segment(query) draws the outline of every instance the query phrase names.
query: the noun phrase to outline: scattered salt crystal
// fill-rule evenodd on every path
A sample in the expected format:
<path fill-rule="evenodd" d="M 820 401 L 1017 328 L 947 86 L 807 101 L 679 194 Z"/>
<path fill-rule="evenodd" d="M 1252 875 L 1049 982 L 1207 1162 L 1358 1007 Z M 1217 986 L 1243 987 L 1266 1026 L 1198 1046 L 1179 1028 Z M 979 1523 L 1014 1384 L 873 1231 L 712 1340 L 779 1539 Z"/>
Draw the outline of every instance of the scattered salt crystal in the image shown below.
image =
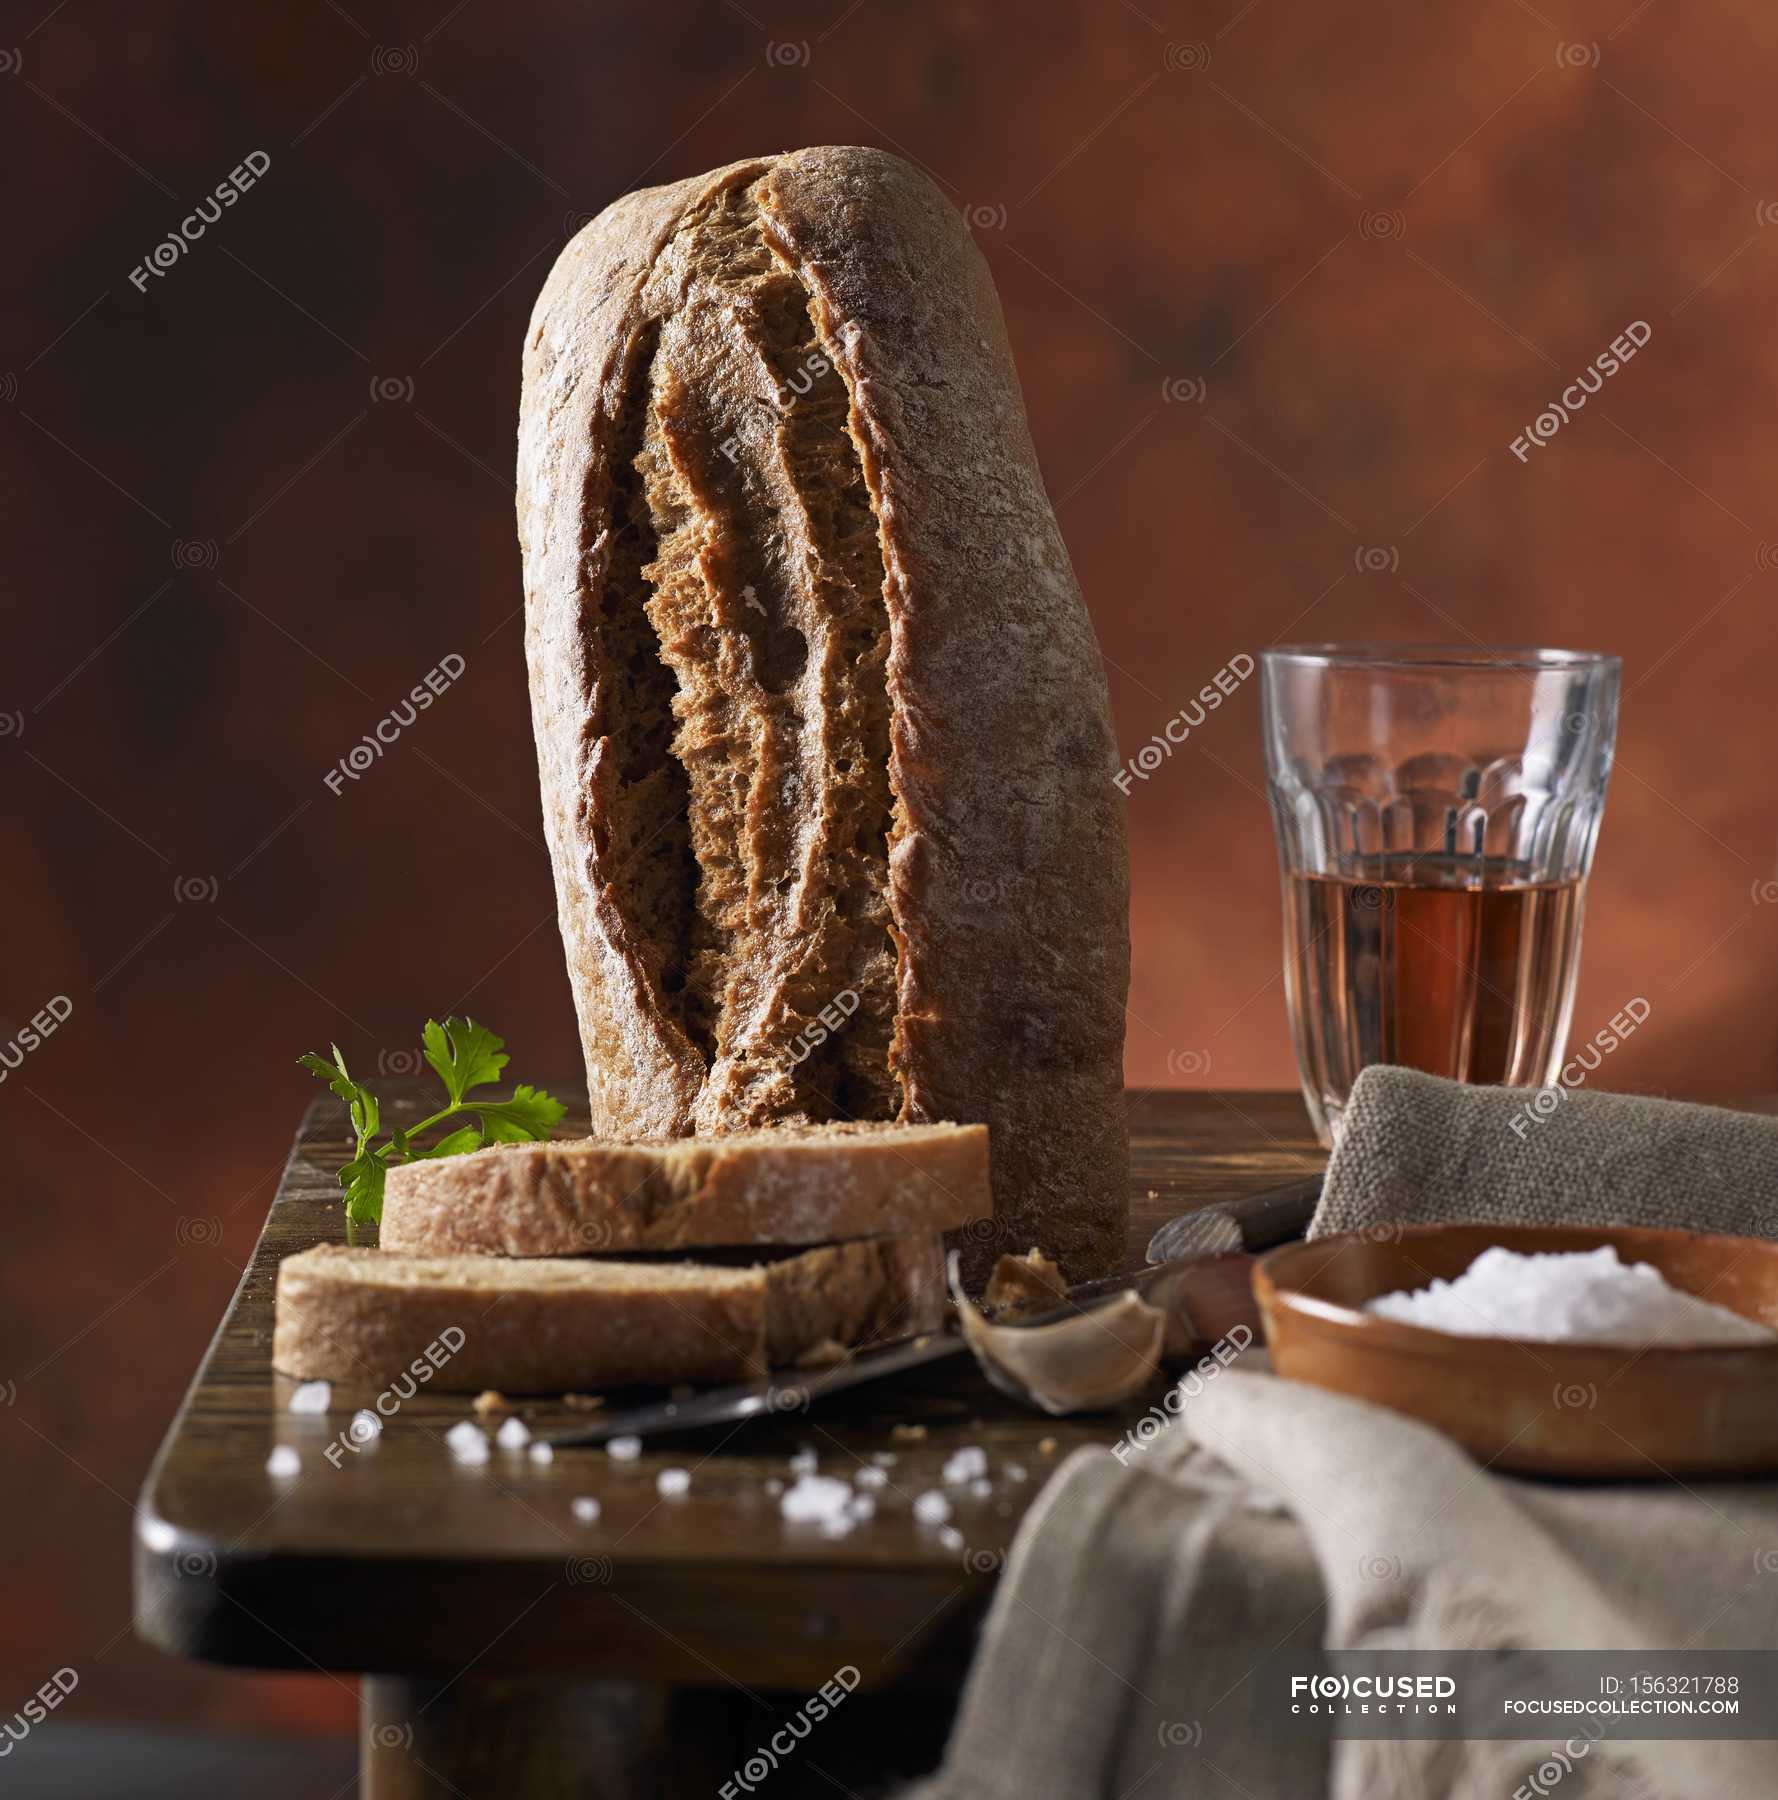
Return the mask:
<path fill-rule="evenodd" d="M 815 1472 L 818 1464 L 817 1453 L 811 1448 L 804 1447 L 790 1457 L 788 1465 L 792 1473 L 801 1475 Z"/>
<path fill-rule="evenodd" d="M 886 1468 L 894 1466 L 899 1459 L 896 1453 L 880 1451 L 872 1454 L 872 1462 L 879 1467 Z"/>
<path fill-rule="evenodd" d="M 1365 1311 L 1383 1318 L 1465 1336 L 1491 1336 L 1541 1342 L 1713 1344 L 1773 1342 L 1778 1334 L 1744 1316 L 1674 1288 L 1650 1264 L 1623 1264 L 1614 1245 L 1587 1252 L 1519 1254 L 1498 1245 L 1484 1250 L 1455 1281 L 1435 1279 L 1428 1288 L 1384 1294 L 1368 1302 Z"/>
<path fill-rule="evenodd" d="M 571 1503 L 571 1514 L 578 1523 L 591 1524 L 598 1520 L 602 1510 L 601 1503 L 596 1497 L 576 1497 Z"/>
<path fill-rule="evenodd" d="M 985 1499 L 989 1497 L 992 1491 L 991 1484 L 986 1478 L 979 1478 L 969 1483 L 969 1490 L 973 1497 L 980 1499 Z"/>
<path fill-rule="evenodd" d="M 856 1494 L 847 1504 L 846 1512 L 848 1517 L 856 1521 L 867 1520 L 874 1516 L 876 1509 L 876 1500 L 867 1494 Z"/>
<path fill-rule="evenodd" d="M 935 1489 L 919 1495 L 913 1505 L 913 1514 L 918 1523 L 933 1525 L 942 1524 L 951 1517 L 951 1504 L 944 1494 Z"/>
<path fill-rule="evenodd" d="M 544 1440 L 530 1443 L 527 1454 L 530 1460 L 538 1464 L 547 1464 L 553 1461 L 553 1446 Z"/>
<path fill-rule="evenodd" d="M 289 1413 L 303 1415 L 324 1414 L 329 1410 L 331 1399 L 331 1384 L 325 1380 L 318 1380 L 303 1383 L 294 1390 L 287 1403 Z"/>
<path fill-rule="evenodd" d="M 286 1445 L 277 1445 L 270 1454 L 265 1465 L 267 1474 L 276 1478 L 286 1478 L 294 1476 L 300 1468 L 300 1457 L 295 1449 Z"/>
<path fill-rule="evenodd" d="M 622 1461 L 634 1460 L 640 1455 L 642 1448 L 642 1440 L 639 1436 L 625 1435 L 614 1437 L 608 1440 L 605 1447 L 608 1457 Z"/>
<path fill-rule="evenodd" d="M 943 1465 L 942 1478 L 948 1484 L 961 1484 L 985 1475 L 987 1468 L 986 1452 L 978 1446 L 968 1446 L 953 1453 Z"/>
<path fill-rule="evenodd" d="M 764 1483 L 766 1493 L 775 1497 L 781 1495 L 785 1489 L 785 1485 L 783 1481 L 777 1478 L 771 1478 Z"/>
<path fill-rule="evenodd" d="M 690 1472 L 682 1468 L 667 1468 L 658 1473 L 656 1487 L 663 1498 L 681 1498 L 688 1492 L 691 1482 Z"/>
<path fill-rule="evenodd" d="M 850 1515 L 842 1514 L 821 1518 L 818 1527 L 822 1535 L 829 1538 L 839 1538 L 848 1535 L 854 1528 L 854 1523 Z"/>
<path fill-rule="evenodd" d="M 1007 1479 L 1016 1483 L 1025 1482 L 1028 1478 L 1028 1472 L 1022 1464 L 1006 1464 L 1003 1472 Z"/>
<path fill-rule="evenodd" d="M 885 1470 L 875 1466 L 866 1466 L 857 1473 L 855 1479 L 858 1486 L 866 1488 L 879 1489 L 885 1486 L 889 1479 Z"/>
<path fill-rule="evenodd" d="M 938 1533 L 938 1539 L 946 1548 L 954 1551 L 962 1548 L 965 1541 L 963 1534 L 954 1527 L 946 1525 Z"/>
<path fill-rule="evenodd" d="M 795 1484 L 784 1493 L 780 1502 L 780 1512 L 786 1520 L 795 1523 L 819 1522 L 841 1517 L 853 1494 L 848 1484 L 835 1478 L 809 1473 L 801 1476 Z"/>
<path fill-rule="evenodd" d="M 503 1450 L 512 1451 L 520 1450 L 529 1442 L 531 1434 L 521 1419 L 513 1415 L 505 1419 L 499 1428 L 495 1440 Z"/>
<path fill-rule="evenodd" d="M 489 1444 L 485 1433 L 472 1421 L 465 1420 L 451 1427 L 445 1435 L 445 1442 L 450 1453 L 457 1461 L 468 1464 L 480 1464 L 489 1461 Z"/>

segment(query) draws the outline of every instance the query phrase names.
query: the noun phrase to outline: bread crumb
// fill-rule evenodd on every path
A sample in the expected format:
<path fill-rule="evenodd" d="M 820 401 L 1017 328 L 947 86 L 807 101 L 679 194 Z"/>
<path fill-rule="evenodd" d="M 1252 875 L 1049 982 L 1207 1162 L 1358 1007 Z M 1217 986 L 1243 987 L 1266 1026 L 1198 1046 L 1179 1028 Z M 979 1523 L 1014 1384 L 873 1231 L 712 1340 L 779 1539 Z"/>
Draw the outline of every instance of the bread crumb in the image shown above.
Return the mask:
<path fill-rule="evenodd" d="M 503 1394 L 496 1390 L 489 1389 L 484 1391 L 477 1396 L 472 1404 L 472 1411 L 479 1417 L 484 1419 L 509 1413 L 514 1410 L 511 1404 Z"/>
<path fill-rule="evenodd" d="M 574 1411 L 592 1411 L 602 1408 L 605 1403 L 602 1396 L 571 1393 L 562 1396 L 562 1403 L 568 1409 Z"/>
<path fill-rule="evenodd" d="M 1150 1200 L 1156 1200 L 1160 1198 L 1158 1190 L 1151 1188 L 1146 1191 L 1146 1198 Z"/>
<path fill-rule="evenodd" d="M 897 1423 L 891 1429 L 891 1441 L 904 1443 L 924 1441 L 928 1435 L 928 1428 L 922 1424 L 909 1424 Z"/>
<path fill-rule="evenodd" d="M 818 1369 L 838 1366 L 851 1359 L 852 1349 L 832 1338 L 826 1338 L 804 1351 L 796 1360 L 793 1366 L 803 1369 Z"/>
<path fill-rule="evenodd" d="M 1026 1256 L 1002 1255 L 997 1262 L 984 1294 L 984 1303 L 990 1312 L 1001 1317 L 1010 1317 L 1050 1306 L 1066 1298 L 1066 1283 L 1058 1265 L 1034 1245 Z"/>
<path fill-rule="evenodd" d="M 1046 1437 L 1039 1441 L 1038 1449 L 1040 1453 L 1046 1456 L 1053 1455 L 1058 1447 L 1056 1438 Z"/>

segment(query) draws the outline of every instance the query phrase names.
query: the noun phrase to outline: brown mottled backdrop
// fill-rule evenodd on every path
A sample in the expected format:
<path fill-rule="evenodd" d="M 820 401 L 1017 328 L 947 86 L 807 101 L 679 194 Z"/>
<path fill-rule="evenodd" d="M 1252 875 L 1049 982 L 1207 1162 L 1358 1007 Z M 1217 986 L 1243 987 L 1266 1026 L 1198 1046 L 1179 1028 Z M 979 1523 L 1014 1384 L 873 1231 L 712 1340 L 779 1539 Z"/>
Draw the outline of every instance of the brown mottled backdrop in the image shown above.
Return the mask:
<path fill-rule="evenodd" d="M 286 7 L 33 0 L 0 25 L 0 131 L 8 260 L 0 371 L 6 565 L 0 756 L 6 808 L 0 1046 L 53 995 L 73 1002 L 69 1021 L 0 1086 L 9 1193 L 0 1379 L 8 1601 L 0 1629 L 0 1714 L 63 1663 L 80 1671 L 79 1714 L 345 1727 L 351 1696 L 328 1680 L 219 1675 L 163 1661 L 128 1636 L 131 1506 L 146 1464 L 250 1249 L 309 1083 L 292 1057 L 334 1037 L 367 1069 L 407 1056 L 424 1015 L 468 1006 L 510 1037 L 522 1076 L 574 1066 L 526 717 L 511 479 L 520 343 L 533 295 L 566 232 L 621 191 L 761 151 L 829 141 L 884 145 L 920 161 L 971 220 L 1001 287 L 1040 454 L 1106 651 L 1120 743 L 1132 753 L 1232 654 L 1303 636 L 1540 641 L 1621 651 L 1627 670 L 1622 746 L 1592 900 L 1577 1026 L 1587 1031 L 1639 993 L 1653 1016 L 1609 1070 L 1619 1085 L 1723 1093 L 1778 1085 L 1773 807 L 1778 395 L 1778 142 L 1771 123 L 1778 13 L 1754 0 L 1503 0 L 1485 7 L 1266 0 L 795 0 L 499 5 L 490 0 L 293 0 Z M 1128 1069 L 1137 1084 L 1292 1085 L 1279 984 L 1276 886 L 1250 685 L 1132 796 L 1136 949 Z M 1523 466 L 1508 442 L 1632 320 L 1651 326 L 1649 347 Z M 455 652 L 464 678 L 337 798 L 322 776 L 439 659 Z M 160 278 L 128 279 L 194 201 L 254 150 L 269 172 Z"/>

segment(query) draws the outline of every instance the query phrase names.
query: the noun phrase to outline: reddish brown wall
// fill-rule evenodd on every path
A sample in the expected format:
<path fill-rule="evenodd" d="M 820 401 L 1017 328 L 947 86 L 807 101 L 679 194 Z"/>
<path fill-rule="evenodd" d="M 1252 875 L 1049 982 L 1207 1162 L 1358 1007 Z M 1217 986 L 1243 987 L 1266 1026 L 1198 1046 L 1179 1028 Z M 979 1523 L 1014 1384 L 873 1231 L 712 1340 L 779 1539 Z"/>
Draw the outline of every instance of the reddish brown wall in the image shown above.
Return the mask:
<path fill-rule="evenodd" d="M 769 148 L 857 140 L 917 155 L 972 219 L 1001 286 L 1041 456 L 1107 653 L 1120 740 L 1129 755 L 1233 653 L 1304 636 L 1548 641 L 1622 651 L 1629 694 L 1576 1021 L 1586 1031 L 1640 993 L 1653 1015 L 1610 1072 L 1621 1083 L 1695 1091 L 1774 1086 L 1774 919 L 1756 887 L 1773 873 L 1772 508 L 1778 357 L 1770 331 L 1778 194 L 1770 79 L 1778 18 L 1758 4 L 1442 7 L 1052 0 L 774 0 L 740 4 L 230 6 L 36 1 L 0 37 L 9 275 L 0 363 L 7 562 L 0 752 L 7 818 L 1 1041 L 53 994 L 73 1000 L 73 1017 L 0 1091 L 13 1178 L 0 1349 L 10 1603 L 0 1638 L 0 1708 L 66 1662 L 83 1672 L 82 1710 L 341 1723 L 342 1689 L 175 1669 L 127 1638 L 129 1503 L 254 1236 L 308 1082 L 292 1057 L 335 1036 L 363 1066 L 406 1054 L 426 1012 L 470 1006 L 510 1036 L 523 1074 L 571 1067 L 573 1028 L 553 934 L 524 700 L 510 476 L 519 346 L 532 295 L 567 227 L 624 189 Z M 1134 1082 L 1292 1083 L 1281 1013 L 1273 861 L 1250 687 L 1135 794 Z M 1600 398 L 1522 467 L 1507 444 L 1610 339 L 1641 318 L 1653 340 Z M 334 797 L 321 777 L 427 669 L 454 651 L 466 675 L 365 778 Z M 267 176 L 146 293 L 127 276 L 198 196 L 254 149 L 272 158 Z"/>

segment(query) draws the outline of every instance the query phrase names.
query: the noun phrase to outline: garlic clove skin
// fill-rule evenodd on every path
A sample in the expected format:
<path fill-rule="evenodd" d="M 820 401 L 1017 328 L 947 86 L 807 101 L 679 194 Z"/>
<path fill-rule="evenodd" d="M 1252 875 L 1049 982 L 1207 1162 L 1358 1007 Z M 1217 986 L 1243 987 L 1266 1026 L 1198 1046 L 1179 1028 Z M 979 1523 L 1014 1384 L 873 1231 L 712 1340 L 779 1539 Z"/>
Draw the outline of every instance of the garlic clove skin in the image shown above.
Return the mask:
<path fill-rule="evenodd" d="M 1103 1306 L 1049 1324 L 1026 1327 L 995 1325 L 963 1293 L 956 1251 L 948 1259 L 949 1282 L 965 1340 L 990 1383 L 1011 1398 L 1053 1416 L 1112 1408 L 1146 1387 L 1159 1366 L 1166 1328 L 1166 1314 L 1127 1289 Z"/>

